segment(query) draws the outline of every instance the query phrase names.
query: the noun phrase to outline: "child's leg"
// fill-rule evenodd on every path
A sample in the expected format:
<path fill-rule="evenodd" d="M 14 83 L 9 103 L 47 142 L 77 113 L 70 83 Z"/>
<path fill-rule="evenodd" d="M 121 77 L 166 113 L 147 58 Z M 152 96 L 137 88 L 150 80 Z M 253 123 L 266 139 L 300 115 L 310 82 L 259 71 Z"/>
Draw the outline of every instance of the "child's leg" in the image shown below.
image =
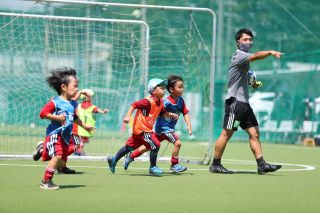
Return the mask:
<path fill-rule="evenodd" d="M 143 145 L 141 146 L 137 149 L 132 152 L 130 156 L 130 157 L 132 160 L 140 156 L 144 153 L 148 151 L 148 149 Z"/>
<path fill-rule="evenodd" d="M 174 148 L 173 146 L 171 161 L 172 165 L 174 165 L 178 164 L 179 160 L 179 153 L 181 146 L 182 145 L 180 140 L 178 139 L 174 144 Z"/>
<path fill-rule="evenodd" d="M 44 182 L 48 182 L 51 181 L 54 175 L 56 169 L 59 168 L 62 160 L 61 161 L 61 156 L 54 156 L 54 158 L 53 156 L 49 162 L 44 174 L 43 179 Z"/>
<path fill-rule="evenodd" d="M 135 149 L 134 148 L 130 146 L 126 145 L 121 148 L 119 150 L 114 157 L 114 160 L 115 164 L 124 156 L 131 151 Z"/>

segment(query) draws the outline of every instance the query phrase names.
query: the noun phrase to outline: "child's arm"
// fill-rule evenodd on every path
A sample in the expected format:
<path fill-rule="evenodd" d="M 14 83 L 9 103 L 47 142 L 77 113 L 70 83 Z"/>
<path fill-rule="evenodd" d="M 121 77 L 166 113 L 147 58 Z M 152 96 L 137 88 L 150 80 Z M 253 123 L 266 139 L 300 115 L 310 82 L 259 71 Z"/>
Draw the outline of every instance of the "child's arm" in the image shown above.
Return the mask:
<path fill-rule="evenodd" d="M 175 119 L 175 120 L 178 119 L 179 115 L 177 114 L 166 111 L 163 115 L 165 117 L 169 117 Z"/>
<path fill-rule="evenodd" d="M 189 114 L 184 114 L 184 119 L 187 125 L 187 129 L 189 133 L 189 135 L 192 135 L 192 129 L 190 119 Z"/>
<path fill-rule="evenodd" d="M 49 101 L 41 110 L 40 114 L 40 118 L 42 119 L 46 119 L 59 122 L 63 124 L 66 120 L 66 116 L 65 114 L 55 115 L 53 113 L 55 110 L 55 106 L 53 102 L 51 101 Z"/>
<path fill-rule="evenodd" d="M 82 94 L 86 96 L 89 95 L 83 90 L 79 90 L 81 91 L 78 91 L 76 95 L 72 98 L 72 100 L 77 101 L 78 101 L 81 95 Z"/>
<path fill-rule="evenodd" d="M 59 122 L 63 124 L 66 120 L 66 116 L 65 114 L 55 115 L 54 115 L 50 113 L 47 114 L 43 116 L 41 116 L 42 119 L 46 119 Z"/>
<path fill-rule="evenodd" d="M 90 133 L 93 133 L 95 129 L 95 127 L 93 127 L 83 122 L 82 121 L 82 120 L 78 118 L 73 121 L 78 124 L 80 126 L 84 128 L 84 129 Z"/>
<path fill-rule="evenodd" d="M 135 108 L 131 105 L 126 115 L 123 120 L 125 124 L 126 123 L 129 123 L 131 115 Z"/>
<path fill-rule="evenodd" d="M 108 113 L 109 111 L 107 108 L 102 110 L 103 109 L 101 109 L 97 107 L 96 108 L 95 112 L 97 113 L 104 114 Z"/>

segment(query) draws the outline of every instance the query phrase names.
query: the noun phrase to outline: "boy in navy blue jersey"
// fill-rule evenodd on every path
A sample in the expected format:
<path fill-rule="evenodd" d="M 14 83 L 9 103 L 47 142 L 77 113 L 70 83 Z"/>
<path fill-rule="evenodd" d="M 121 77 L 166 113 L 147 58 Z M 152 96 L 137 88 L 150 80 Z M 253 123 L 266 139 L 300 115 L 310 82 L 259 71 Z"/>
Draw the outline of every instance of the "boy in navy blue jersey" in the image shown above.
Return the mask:
<path fill-rule="evenodd" d="M 177 122 L 177 119 L 173 119 L 169 117 L 159 116 L 156 121 L 155 128 L 156 136 L 160 142 L 166 140 L 174 145 L 172 153 L 170 171 L 174 173 L 184 172 L 188 168 L 179 164 L 179 153 L 181 146 L 181 142 L 179 138 L 175 133 L 175 126 Z M 182 96 L 184 89 L 184 82 L 182 78 L 176 75 L 172 75 L 168 77 L 168 82 L 166 88 L 169 91 L 170 95 L 164 100 L 164 104 L 166 111 L 180 115 L 182 113 L 186 122 L 189 135 L 192 135 L 192 131 L 190 119 L 188 113 L 189 111 L 186 106 Z M 145 146 L 141 146 L 133 152 L 125 159 L 124 164 L 124 169 L 126 170 L 131 162 L 137 157 L 144 153 L 146 150 Z"/>

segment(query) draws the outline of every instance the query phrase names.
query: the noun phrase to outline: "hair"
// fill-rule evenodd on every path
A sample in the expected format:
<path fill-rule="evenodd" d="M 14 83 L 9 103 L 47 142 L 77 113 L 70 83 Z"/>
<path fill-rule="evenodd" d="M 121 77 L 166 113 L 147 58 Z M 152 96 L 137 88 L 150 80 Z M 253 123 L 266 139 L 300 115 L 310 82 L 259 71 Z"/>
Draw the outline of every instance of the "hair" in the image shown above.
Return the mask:
<path fill-rule="evenodd" d="M 176 82 L 180 81 L 184 82 L 184 79 L 183 81 L 182 77 L 175 75 L 170 75 L 168 78 L 167 82 L 168 82 L 166 86 L 166 90 L 167 89 L 169 93 L 171 93 L 170 88 L 174 88 L 174 87 L 176 83 Z"/>
<path fill-rule="evenodd" d="M 252 31 L 246 28 L 242 28 L 244 29 L 240 29 L 235 35 L 235 40 L 238 41 L 241 37 L 243 34 L 247 34 L 251 36 L 253 39 L 253 35 Z"/>
<path fill-rule="evenodd" d="M 54 89 L 58 94 L 59 95 L 61 95 L 62 91 L 61 85 L 63 84 L 68 85 L 70 82 L 70 76 L 74 76 L 76 79 L 76 71 L 72 68 L 65 67 L 63 68 L 57 68 L 53 70 L 51 70 L 51 75 L 48 77 L 47 77 L 46 81 L 50 87 Z"/>

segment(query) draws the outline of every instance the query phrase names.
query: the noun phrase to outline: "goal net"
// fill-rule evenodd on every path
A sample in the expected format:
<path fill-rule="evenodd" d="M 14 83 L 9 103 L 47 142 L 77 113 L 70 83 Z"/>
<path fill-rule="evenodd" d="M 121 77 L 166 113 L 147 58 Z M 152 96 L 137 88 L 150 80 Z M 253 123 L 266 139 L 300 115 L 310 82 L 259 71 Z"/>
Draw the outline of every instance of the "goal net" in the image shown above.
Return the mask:
<path fill-rule="evenodd" d="M 97 115 L 97 133 L 93 140 L 97 140 L 94 147 L 90 152 L 95 155 L 104 155 L 122 144 L 124 139 L 128 135 L 121 122 L 132 101 L 144 97 L 145 73 L 145 63 L 147 59 L 148 42 L 146 39 L 148 35 L 141 37 L 141 29 L 148 31 L 147 26 L 144 22 L 138 21 L 48 16 L 13 14 L 0 13 L 0 85 L 1 89 L 0 118 L 1 123 L 0 134 L 0 154 L 30 155 L 37 142 L 43 140 L 45 136 L 45 127 L 49 124 L 48 120 L 40 120 L 39 115 L 40 109 L 49 101 L 51 97 L 56 96 L 56 92 L 49 88 L 45 81 L 51 70 L 58 67 L 71 67 L 77 70 L 79 81 L 79 89 L 88 88 L 92 89 L 95 93 L 93 97 L 93 104 L 103 109 L 108 108 L 110 112 L 105 115 Z"/>
<path fill-rule="evenodd" d="M 89 145 L 85 149 L 89 155 L 99 155 L 114 154 L 124 143 L 126 139 L 130 134 L 130 125 L 122 125 L 123 114 L 132 102 L 139 99 L 145 95 L 145 83 L 148 79 L 155 78 L 165 79 L 172 74 L 179 75 L 184 78 L 185 88 L 183 97 L 189 110 L 193 129 L 193 135 L 189 137 L 183 117 L 181 115 L 176 127 L 176 131 L 184 145 L 180 152 L 182 160 L 201 162 L 207 155 L 211 156 L 213 118 L 212 117 L 213 110 L 210 106 L 211 84 L 212 34 L 212 17 L 206 13 L 199 13 L 188 10 L 179 11 L 154 9 L 110 7 L 98 6 L 82 6 L 62 4 L 55 5 L 40 4 L 43 6 L 48 7 L 52 14 L 58 14 L 66 16 L 80 16 L 119 19 L 144 20 L 150 27 L 149 61 L 141 62 L 145 57 L 140 56 L 146 51 L 141 48 L 141 42 L 146 39 L 145 29 L 137 25 L 132 33 L 128 25 L 121 29 L 119 25 L 113 24 L 113 27 L 106 27 L 101 30 L 98 22 L 82 22 L 83 32 L 66 22 L 49 21 L 47 26 L 54 26 L 56 31 L 39 35 L 39 29 L 32 27 L 40 42 L 36 42 L 36 36 L 27 36 L 25 30 L 21 30 L 23 39 L 30 42 L 23 44 L 31 47 L 16 50 L 25 51 L 19 54 L 24 57 L 29 56 L 32 51 L 39 51 L 38 43 L 46 44 L 45 37 L 51 38 L 46 51 L 43 46 L 42 55 L 48 51 L 48 56 L 58 58 L 60 63 L 48 61 L 48 65 L 58 65 L 72 58 L 77 63 L 68 65 L 74 67 L 79 71 L 80 83 L 80 88 L 92 88 L 97 95 L 93 97 L 93 102 L 96 106 L 109 108 L 110 113 L 106 115 L 97 115 L 97 130 Z M 39 109 L 54 93 L 44 84 L 44 76 L 48 69 L 43 69 L 45 58 L 42 59 L 41 75 L 37 74 L 38 79 L 33 81 L 38 82 L 33 86 L 38 88 L 31 97 L 48 94 L 35 100 L 34 110 L 23 113 L 28 115 L 28 119 L 21 119 L 21 115 L 12 125 L 5 124 L 6 128 L 15 128 L 15 132 L 12 136 L 16 143 L 33 144 L 44 137 L 44 127 L 47 121 L 41 121 L 38 117 Z M 14 37 L 8 35 L 13 26 L 14 22 L 2 29 L 1 35 L 7 35 L 7 41 L 0 39 L 2 43 L 8 44 Z M 171 156 L 172 144 L 162 143 L 160 156 Z M 36 124 L 30 132 L 38 132 L 38 135 L 25 137 L 23 131 L 19 131 L 20 125 L 23 129 L 30 128 L 30 124 Z M 198 27 L 200 22 L 206 22 L 210 30 Z M 27 146 L 21 149 L 21 153 L 30 153 L 31 149 Z M 0 150 L 7 152 L 8 148 L 1 145 Z M 17 101 L 23 94 L 15 93 L 18 97 L 13 97 Z M 7 137 L 11 133 L 5 132 L 2 137 Z M 18 124 L 24 121 L 26 126 Z M 24 98 L 27 102 L 31 102 L 28 98 Z M 19 25 L 25 26 L 26 22 Z M 61 32 L 70 34 L 62 35 Z M 24 106 L 23 110 L 28 108 Z"/>

